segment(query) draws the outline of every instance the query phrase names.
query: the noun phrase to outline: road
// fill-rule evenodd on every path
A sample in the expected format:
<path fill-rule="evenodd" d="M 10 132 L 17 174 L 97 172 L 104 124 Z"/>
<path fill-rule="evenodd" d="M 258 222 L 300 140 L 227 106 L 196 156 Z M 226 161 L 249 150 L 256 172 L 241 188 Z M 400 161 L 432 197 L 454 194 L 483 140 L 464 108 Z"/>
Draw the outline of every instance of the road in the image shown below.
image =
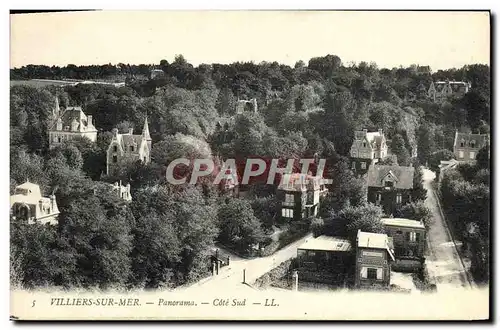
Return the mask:
<path fill-rule="evenodd" d="M 310 234 L 294 242 L 270 256 L 252 259 L 247 259 L 237 258 L 231 259 L 229 266 L 222 268 L 218 275 L 209 277 L 198 282 L 186 289 L 198 290 L 201 287 L 208 290 L 225 287 L 238 288 L 251 288 L 247 285 L 243 283 L 243 272 L 245 269 L 245 282 L 249 284 L 254 284 L 255 280 L 279 265 L 279 264 L 296 256 L 297 252 L 297 247 L 304 243 L 307 239 L 313 236 Z M 221 255 L 228 255 L 227 251 L 220 250 Z"/>
<path fill-rule="evenodd" d="M 466 272 L 462 264 L 451 236 L 445 221 L 442 216 L 435 192 L 432 183 L 435 177 L 435 173 L 425 168 L 423 171 L 424 188 L 427 189 L 427 197 L 425 203 L 432 213 L 432 220 L 429 226 L 428 236 L 429 250 L 429 255 L 426 259 L 426 263 L 430 274 L 435 279 L 438 291 L 442 291 L 448 289 L 455 289 L 458 287 L 470 288 L 470 283 L 468 282 Z"/>

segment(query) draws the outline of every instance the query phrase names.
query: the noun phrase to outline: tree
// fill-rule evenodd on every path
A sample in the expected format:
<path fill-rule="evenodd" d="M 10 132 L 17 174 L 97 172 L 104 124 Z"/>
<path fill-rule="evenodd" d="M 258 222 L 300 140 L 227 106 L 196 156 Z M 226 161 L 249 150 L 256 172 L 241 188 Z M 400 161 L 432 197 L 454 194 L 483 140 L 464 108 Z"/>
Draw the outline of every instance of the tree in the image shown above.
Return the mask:
<path fill-rule="evenodd" d="M 450 150 L 446 149 L 442 149 L 435 152 L 430 155 L 428 163 L 429 167 L 432 171 L 436 172 L 439 170 L 439 166 L 441 162 L 442 161 L 446 161 L 448 160 L 455 159 L 455 155 Z"/>
<path fill-rule="evenodd" d="M 418 152 L 417 156 L 420 163 L 425 165 L 429 159 L 431 154 L 435 151 L 436 147 L 435 143 L 434 130 L 430 129 L 428 125 L 420 125 L 417 134 Z"/>
<path fill-rule="evenodd" d="M 420 221 L 428 228 L 431 224 L 432 216 L 430 209 L 426 207 L 424 201 L 419 201 L 415 202 L 409 203 L 402 206 L 396 211 L 396 216 L 398 217 L 410 219 Z"/>
<path fill-rule="evenodd" d="M 254 215 L 250 204 L 246 200 L 240 199 L 230 199 L 225 201 L 227 203 L 221 205 L 218 212 L 219 224 L 221 231 L 219 235 L 219 241 L 223 243 L 234 247 L 241 252 L 250 253 L 253 245 L 263 242 L 264 236 L 259 221 Z"/>
<path fill-rule="evenodd" d="M 391 144 L 391 152 L 397 156 L 398 164 L 401 166 L 408 166 L 410 163 L 410 155 L 405 145 L 405 142 L 403 138 L 400 134 L 396 134 L 393 138 Z"/>
<path fill-rule="evenodd" d="M 490 151 L 489 146 L 485 146 L 479 150 L 476 156 L 477 164 L 478 167 L 484 169 L 489 169 L 490 167 Z"/>
<path fill-rule="evenodd" d="M 325 233 L 334 235 L 347 236 L 354 243 L 356 240 L 358 229 L 364 232 L 383 233 L 385 232 L 383 223 L 381 221 L 383 210 L 378 206 L 371 204 L 366 204 L 355 207 L 351 206 L 346 208 L 335 214 L 329 219 L 328 224 L 325 223 Z"/>
<path fill-rule="evenodd" d="M 417 201 L 425 200 L 427 195 L 427 191 L 423 186 L 423 176 L 422 167 L 420 166 L 414 166 L 415 170 L 414 172 L 413 183 L 413 187 L 411 193 L 411 197 L 412 201 L 416 202 Z"/>

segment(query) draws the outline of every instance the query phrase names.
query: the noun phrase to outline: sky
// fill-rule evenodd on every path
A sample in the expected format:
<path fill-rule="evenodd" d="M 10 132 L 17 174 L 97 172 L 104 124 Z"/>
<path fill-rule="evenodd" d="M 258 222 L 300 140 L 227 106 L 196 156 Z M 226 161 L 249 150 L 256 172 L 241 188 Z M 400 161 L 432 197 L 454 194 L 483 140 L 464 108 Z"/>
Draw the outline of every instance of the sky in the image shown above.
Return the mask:
<path fill-rule="evenodd" d="M 488 12 L 391 12 L 283 11 L 100 11 L 11 15 L 10 68 L 31 64 L 55 65 L 62 66 L 69 64 L 82 65 L 116 63 L 141 64 L 158 64 L 163 59 L 172 62 L 176 54 L 181 54 L 193 65 L 217 63 L 276 61 L 283 64 L 293 65 L 300 59 L 307 63 L 310 58 L 331 54 L 339 56 L 343 63 L 366 61 L 376 63 L 380 67 L 390 68 L 414 64 L 431 66 L 433 71 L 477 63 L 490 64 L 490 25 Z"/>

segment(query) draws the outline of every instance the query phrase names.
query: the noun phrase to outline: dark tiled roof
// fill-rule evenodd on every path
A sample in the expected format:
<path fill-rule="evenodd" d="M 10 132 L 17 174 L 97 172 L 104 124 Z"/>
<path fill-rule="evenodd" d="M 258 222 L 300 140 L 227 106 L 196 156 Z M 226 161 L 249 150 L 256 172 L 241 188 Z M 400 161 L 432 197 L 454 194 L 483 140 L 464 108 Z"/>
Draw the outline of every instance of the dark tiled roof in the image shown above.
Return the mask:
<path fill-rule="evenodd" d="M 413 167 L 409 167 L 393 165 L 370 165 L 367 175 L 367 181 L 368 187 L 384 187 L 384 179 L 389 173 L 395 177 L 394 187 L 400 189 L 413 189 L 413 180 L 415 168 Z"/>
<path fill-rule="evenodd" d="M 454 145 L 456 147 L 460 147 L 460 143 L 462 139 L 466 141 L 467 147 L 469 147 L 469 142 L 474 140 L 476 142 L 476 146 L 477 148 L 481 148 L 487 144 L 488 143 L 489 143 L 490 138 L 489 134 L 476 134 L 464 133 L 456 132 L 455 136 Z"/>

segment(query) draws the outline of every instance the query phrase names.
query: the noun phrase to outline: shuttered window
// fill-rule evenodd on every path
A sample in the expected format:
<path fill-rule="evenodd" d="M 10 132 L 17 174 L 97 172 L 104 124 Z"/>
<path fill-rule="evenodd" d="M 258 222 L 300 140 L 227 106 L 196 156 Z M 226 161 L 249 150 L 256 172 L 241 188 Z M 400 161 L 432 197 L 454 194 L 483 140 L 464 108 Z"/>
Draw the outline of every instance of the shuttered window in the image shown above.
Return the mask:
<path fill-rule="evenodd" d="M 383 270 L 382 268 L 378 268 L 377 270 L 377 274 L 376 276 L 378 280 L 382 280 L 383 278 Z"/>

